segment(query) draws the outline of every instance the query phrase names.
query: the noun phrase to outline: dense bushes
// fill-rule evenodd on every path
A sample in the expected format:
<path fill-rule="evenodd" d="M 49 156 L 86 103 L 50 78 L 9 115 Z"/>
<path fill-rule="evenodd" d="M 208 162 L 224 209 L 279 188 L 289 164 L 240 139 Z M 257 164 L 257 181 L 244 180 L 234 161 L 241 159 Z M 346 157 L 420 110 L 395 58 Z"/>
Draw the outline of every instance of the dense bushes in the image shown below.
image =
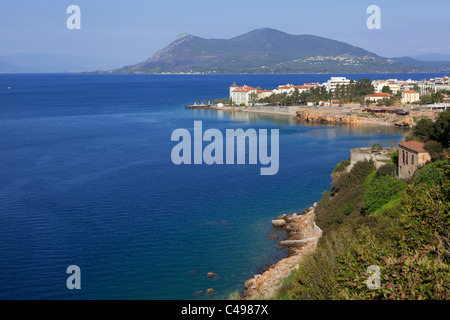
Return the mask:
<path fill-rule="evenodd" d="M 376 177 L 379 178 L 387 175 L 388 176 L 393 177 L 397 176 L 398 168 L 397 170 L 398 166 L 396 164 L 392 163 L 388 163 L 382 166 L 377 170 Z"/>
<path fill-rule="evenodd" d="M 342 172 L 333 176 L 331 192 L 325 193 L 316 210 L 318 224 L 324 232 L 316 251 L 304 258 L 295 274 L 290 295 L 293 299 L 450 299 L 450 152 L 448 148 L 450 123 L 450 111 L 442 112 L 435 122 L 427 118 L 419 121 L 408 138 L 425 142 L 424 148 L 432 155 L 432 162 L 417 170 L 413 178 L 405 181 L 396 178 L 398 154 L 393 154 L 393 163 L 388 163 L 376 170 L 373 163 L 366 161 L 357 163 L 348 173 L 341 169 L 345 163 L 337 165 L 334 172 Z M 368 287 L 371 280 L 368 267 L 375 267 L 379 274 L 380 287 L 374 290 Z"/>
<path fill-rule="evenodd" d="M 427 184 L 429 186 L 437 185 L 441 185 L 448 174 L 450 165 L 448 161 L 440 161 L 428 164 L 416 172 L 413 178 L 414 183 L 417 185 L 423 183 Z"/>
<path fill-rule="evenodd" d="M 374 181 L 374 182 L 368 189 L 365 193 L 364 197 L 365 205 L 366 205 L 365 209 L 364 214 L 371 214 L 373 213 L 382 206 L 387 203 L 395 196 L 405 189 L 406 185 L 404 182 L 398 179 L 386 175 Z"/>
<path fill-rule="evenodd" d="M 317 210 L 317 223 L 322 229 L 326 229 L 329 227 L 337 227 L 336 223 L 340 224 L 346 221 L 353 214 L 359 215 L 364 208 L 364 188 L 361 187 L 367 178 L 375 169 L 373 162 L 369 161 L 361 161 L 354 165 L 350 172 L 341 172 L 336 179 L 333 179 L 331 191 L 325 195 L 323 199 L 319 202 Z"/>
<path fill-rule="evenodd" d="M 450 299 L 450 165 L 448 160 L 427 164 L 418 171 L 409 185 L 402 181 L 385 174 L 391 166 L 381 167 L 376 173 L 370 163 L 358 163 L 351 172 L 341 175 L 333 184 L 334 196 L 327 192 L 327 199 L 317 210 L 318 217 L 329 224 L 315 252 L 303 259 L 291 285 L 290 299 Z M 368 287 L 371 275 L 368 271 L 369 266 L 375 266 L 379 272 L 380 288 L 373 290 Z M 342 222 L 333 221 L 332 216 L 343 214 Z M 398 214 L 391 214 L 394 210 Z"/>
<path fill-rule="evenodd" d="M 438 119 L 434 122 L 428 118 L 424 118 L 418 121 L 414 127 L 410 135 L 406 139 L 407 141 L 412 140 L 417 140 L 425 143 L 431 140 L 433 140 L 441 144 L 443 148 L 449 148 L 450 120 L 450 110 L 440 113 Z"/>
<path fill-rule="evenodd" d="M 348 160 L 343 160 L 335 166 L 333 173 L 343 172 L 350 164 L 350 159 L 346 159 Z"/>

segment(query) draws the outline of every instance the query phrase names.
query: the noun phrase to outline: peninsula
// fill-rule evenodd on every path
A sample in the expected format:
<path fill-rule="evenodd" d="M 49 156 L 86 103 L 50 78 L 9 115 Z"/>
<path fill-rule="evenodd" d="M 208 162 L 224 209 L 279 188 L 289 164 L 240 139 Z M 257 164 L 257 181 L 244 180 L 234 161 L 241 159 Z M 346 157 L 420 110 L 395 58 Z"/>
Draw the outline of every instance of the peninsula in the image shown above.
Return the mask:
<path fill-rule="evenodd" d="M 298 120 L 314 123 L 353 124 L 366 124 L 385 125 L 411 128 L 422 118 L 436 119 L 440 112 L 450 108 L 450 80 L 448 76 L 418 81 L 414 80 L 382 79 L 372 81 L 368 79 L 360 79 L 356 81 L 345 77 L 331 77 L 326 83 L 306 83 L 299 85 L 288 83 L 269 89 L 264 89 L 247 85 L 238 86 L 235 82 L 229 87 L 229 97 L 211 101 L 206 100 L 202 102 L 199 100 L 185 108 L 192 109 L 210 109 L 234 112 L 251 112 L 277 114 L 292 116 Z"/>

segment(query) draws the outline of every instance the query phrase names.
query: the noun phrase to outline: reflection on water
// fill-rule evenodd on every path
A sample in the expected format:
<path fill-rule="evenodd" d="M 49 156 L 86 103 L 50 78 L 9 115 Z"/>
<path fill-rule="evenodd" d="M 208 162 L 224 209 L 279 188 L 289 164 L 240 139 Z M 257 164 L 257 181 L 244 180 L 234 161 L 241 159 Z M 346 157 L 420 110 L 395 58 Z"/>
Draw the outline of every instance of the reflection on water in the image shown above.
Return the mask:
<path fill-rule="evenodd" d="M 272 114 L 255 112 L 235 111 L 228 111 L 203 109 L 193 111 L 195 115 L 201 118 L 215 118 L 226 119 L 236 121 L 256 122 L 265 121 L 284 126 L 321 127 L 319 128 L 329 127 L 336 128 L 341 127 L 350 129 L 345 133 L 348 134 L 358 136 L 362 135 L 383 134 L 400 134 L 405 135 L 409 134 L 410 129 L 391 126 L 376 125 L 372 124 L 356 125 L 343 124 L 325 123 L 314 123 L 295 119 L 295 116 L 291 114 Z"/>

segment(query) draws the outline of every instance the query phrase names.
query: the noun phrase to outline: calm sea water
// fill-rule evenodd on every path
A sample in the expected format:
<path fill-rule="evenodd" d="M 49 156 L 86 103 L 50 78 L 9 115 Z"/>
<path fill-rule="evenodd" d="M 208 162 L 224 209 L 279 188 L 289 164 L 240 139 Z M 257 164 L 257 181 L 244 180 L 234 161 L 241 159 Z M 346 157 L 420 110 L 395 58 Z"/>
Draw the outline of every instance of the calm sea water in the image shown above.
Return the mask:
<path fill-rule="evenodd" d="M 268 235 L 274 233 L 270 221 L 280 214 L 298 212 L 321 198 L 321 193 L 330 187 L 330 174 L 337 162 L 348 157 L 350 148 L 401 140 L 406 132 L 399 129 L 384 127 L 310 126 L 299 124 L 288 117 L 193 110 L 185 110 L 184 105 L 200 99 L 227 97 L 229 85 L 233 82 L 268 88 L 287 82 L 298 83 L 327 80 L 330 75 L 149 76 L 70 75 L 0 75 L 0 299 L 223 299 L 236 290 L 242 290 L 244 282 L 263 267 L 285 255 Z M 280 129 L 280 170 L 276 176 L 260 176 L 259 165 L 174 166 L 171 161 L 171 133 L 178 128 L 192 129 L 195 120 L 202 120 L 204 129 Z M 81 269 L 82 290 L 69 291 L 66 286 L 66 267 L 77 264 Z M 433 75 L 382 75 L 388 77 L 421 79 Z M 194 292 L 214 288 L 218 294 L 194 296 Z M 211 281 L 205 276 L 210 271 L 219 274 L 220 278 Z M 355 79 L 362 77 L 378 78 L 380 75 L 352 75 Z"/>

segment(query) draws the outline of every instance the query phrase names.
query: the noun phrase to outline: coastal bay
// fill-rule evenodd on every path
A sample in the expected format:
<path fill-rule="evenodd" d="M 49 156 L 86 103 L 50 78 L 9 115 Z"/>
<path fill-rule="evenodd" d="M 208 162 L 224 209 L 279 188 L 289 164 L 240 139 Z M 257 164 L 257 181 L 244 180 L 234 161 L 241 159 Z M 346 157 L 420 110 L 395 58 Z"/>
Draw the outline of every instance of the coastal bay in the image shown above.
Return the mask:
<path fill-rule="evenodd" d="M 401 141 L 407 130 L 386 126 L 345 126 L 332 124 L 320 125 L 298 122 L 294 117 L 266 113 L 232 112 L 212 110 L 185 110 L 184 106 L 200 96 L 213 97 L 225 95 L 224 88 L 236 78 L 241 82 L 252 80 L 267 84 L 298 79 L 299 75 L 223 76 L 138 76 L 72 75 L 0 75 L 1 146 L 3 151 L 0 161 L 3 168 L 0 192 L 2 225 L 0 255 L 2 294 L 8 293 L 8 298 L 50 298 L 221 299 L 238 290 L 263 266 L 279 261 L 287 255 L 286 249 L 278 247 L 279 241 L 268 237 L 273 231 L 271 220 L 278 216 L 302 211 L 320 198 L 331 182 L 330 174 L 336 163 L 348 157 L 350 148 Z M 280 169 L 278 174 L 269 178 L 260 176 L 255 166 L 176 166 L 170 161 L 171 133 L 178 128 L 192 129 L 196 120 L 202 120 L 205 128 L 215 128 L 223 131 L 229 128 L 276 128 L 280 130 Z M 83 277 L 82 290 L 75 296 L 64 288 L 67 265 L 79 264 Z M 208 271 L 220 274 L 219 278 L 207 278 Z M 302 82 L 321 76 L 306 75 Z M 215 293 L 206 293 L 212 287 Z"/>

